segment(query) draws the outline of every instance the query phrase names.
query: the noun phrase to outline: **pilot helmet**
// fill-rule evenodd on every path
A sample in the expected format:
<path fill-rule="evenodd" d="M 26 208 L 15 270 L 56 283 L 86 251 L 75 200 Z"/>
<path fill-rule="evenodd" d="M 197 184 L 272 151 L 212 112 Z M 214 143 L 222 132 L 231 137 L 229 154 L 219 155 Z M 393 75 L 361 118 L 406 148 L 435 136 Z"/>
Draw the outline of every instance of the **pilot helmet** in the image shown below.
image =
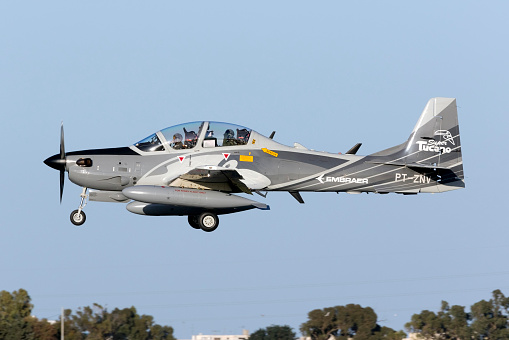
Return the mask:
<path fill-rule="evenodd" d="M 174 133 L 173 139 L 173 143 L 177 143 L 182 142 L 182 135 L 180 133 L 176 133 L 175 135 Z"/>
<path fill-rule="evenodd" d="M 228 139 L 233 139 L 234 137 L 234 131 L 231 129 L 227 129 L 224 134 L 224 137 Z"/>

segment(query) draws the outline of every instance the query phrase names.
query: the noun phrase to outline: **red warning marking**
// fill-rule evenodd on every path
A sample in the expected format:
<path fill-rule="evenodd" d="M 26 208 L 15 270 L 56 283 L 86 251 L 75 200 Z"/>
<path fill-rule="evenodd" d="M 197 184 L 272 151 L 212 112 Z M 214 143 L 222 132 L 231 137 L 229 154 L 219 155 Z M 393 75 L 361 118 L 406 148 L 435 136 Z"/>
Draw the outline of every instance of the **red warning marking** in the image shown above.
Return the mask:
<path fill-rule="evenodd" d="M 182 163 L 185 158 L 185 156 L 179 156 L 178 158 L 181 163 Z"/>
<path fill-rule="evenodd" d="M 229 154 L 231 153 L 223 153 L 223 155 L 226 161 L 229 157 L 231 155 Z"/>

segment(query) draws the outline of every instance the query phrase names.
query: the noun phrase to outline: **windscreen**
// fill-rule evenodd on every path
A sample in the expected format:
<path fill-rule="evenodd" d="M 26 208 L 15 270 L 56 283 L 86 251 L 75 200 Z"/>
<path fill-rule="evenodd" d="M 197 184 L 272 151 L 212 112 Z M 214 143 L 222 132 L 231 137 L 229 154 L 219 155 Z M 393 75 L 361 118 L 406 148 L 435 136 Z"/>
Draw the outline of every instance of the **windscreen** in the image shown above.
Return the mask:
<path fill-rule="evenodd" d="M 159 139 L 155 133 L 138 142 L 134 144 L 134 145 L 142 151 L 146 152 L 163 151 L 164 151 L 164 147 Z"/>

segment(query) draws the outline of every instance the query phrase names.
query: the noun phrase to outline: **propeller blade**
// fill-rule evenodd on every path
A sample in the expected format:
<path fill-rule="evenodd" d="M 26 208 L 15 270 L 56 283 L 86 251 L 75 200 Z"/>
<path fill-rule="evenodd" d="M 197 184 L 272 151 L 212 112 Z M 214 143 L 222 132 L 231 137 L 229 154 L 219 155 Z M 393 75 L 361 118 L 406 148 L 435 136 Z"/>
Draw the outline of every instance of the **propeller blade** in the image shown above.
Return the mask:
<path fill-rule="evenodd" d="M 60 147 L 60 159 L 65 159 L 66 157 L 65 153 L 64 136 L 64 132 L 63 121 L 61 124 L 61 130 Z"/>
<path fill-rule="evenodd" d="M 60 204 L 62 201 L 64 187 L 65 177 L 65 170 L 61 170 L 60 173 Z"/>

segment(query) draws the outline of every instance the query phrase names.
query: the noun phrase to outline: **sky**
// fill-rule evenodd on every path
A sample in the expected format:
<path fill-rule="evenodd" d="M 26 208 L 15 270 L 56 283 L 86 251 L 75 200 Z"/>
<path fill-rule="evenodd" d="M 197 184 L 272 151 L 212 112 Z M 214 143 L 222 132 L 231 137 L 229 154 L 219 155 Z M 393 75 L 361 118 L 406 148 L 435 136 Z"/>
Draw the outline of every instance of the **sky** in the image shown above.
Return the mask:
<path fill-rule="evenodd" d="M 56 320 L 62 307 L 75 310 L 96 303 L 111 309 L 135 306 L 140 314 L 152 315 L 159 324 L 173 326 L 178 339 L 188 339 L 197 334 L 240 334 L 273 325 L 289 325 L 297 332 L 311 310 L 352 303 L 375 309 L 380 324 L 400 331 L 414 314 L 426 309 L 438 312 L 441 300 L 468 307 L 499 289 L 509 296 L 509 231 L 507 221 L 506 136 L 509 119 L 506 101 L 509 88 L 509 44 L 508 3 L 504 1 L 317 1 L 228 1 L 111 1 L 26 1 L 0 2 L 0 101 L 2 153 L 0 192 L 0 290 L 26 289 L 32 298 L 34 316 Z M 221 217 L 219 229 L 209 234 L 189 228 L 186 217 L 149 217 L 130 214 L 123 204 L 91 202 L 86 206 L 87 223 L 75 228 L 69 221 L 69 213 L 78 207 L 81 189 L 66 179 L 63 202 L 59 204 L 59 174 L 42 163 L 44 159 L 59 152 L 60 124 L 64 122 L 66 151 L 127 146 L 167 126 L 198 120 L 224 121 L 246 126 L 266 135 L 276 130 L 275 140 L 287 145 L 297 142 L 316 150 L 343 152 L 362 141 L 361 156 L 402 143 L 407 139 L 427 101 L 433 97 L 457 97 L 466 188 L 442 194 L 398 195 L 303 193 L 304 206 L 285 192 L 254 198 L 271 206 L 271 211 L 254 210 Z"/>

